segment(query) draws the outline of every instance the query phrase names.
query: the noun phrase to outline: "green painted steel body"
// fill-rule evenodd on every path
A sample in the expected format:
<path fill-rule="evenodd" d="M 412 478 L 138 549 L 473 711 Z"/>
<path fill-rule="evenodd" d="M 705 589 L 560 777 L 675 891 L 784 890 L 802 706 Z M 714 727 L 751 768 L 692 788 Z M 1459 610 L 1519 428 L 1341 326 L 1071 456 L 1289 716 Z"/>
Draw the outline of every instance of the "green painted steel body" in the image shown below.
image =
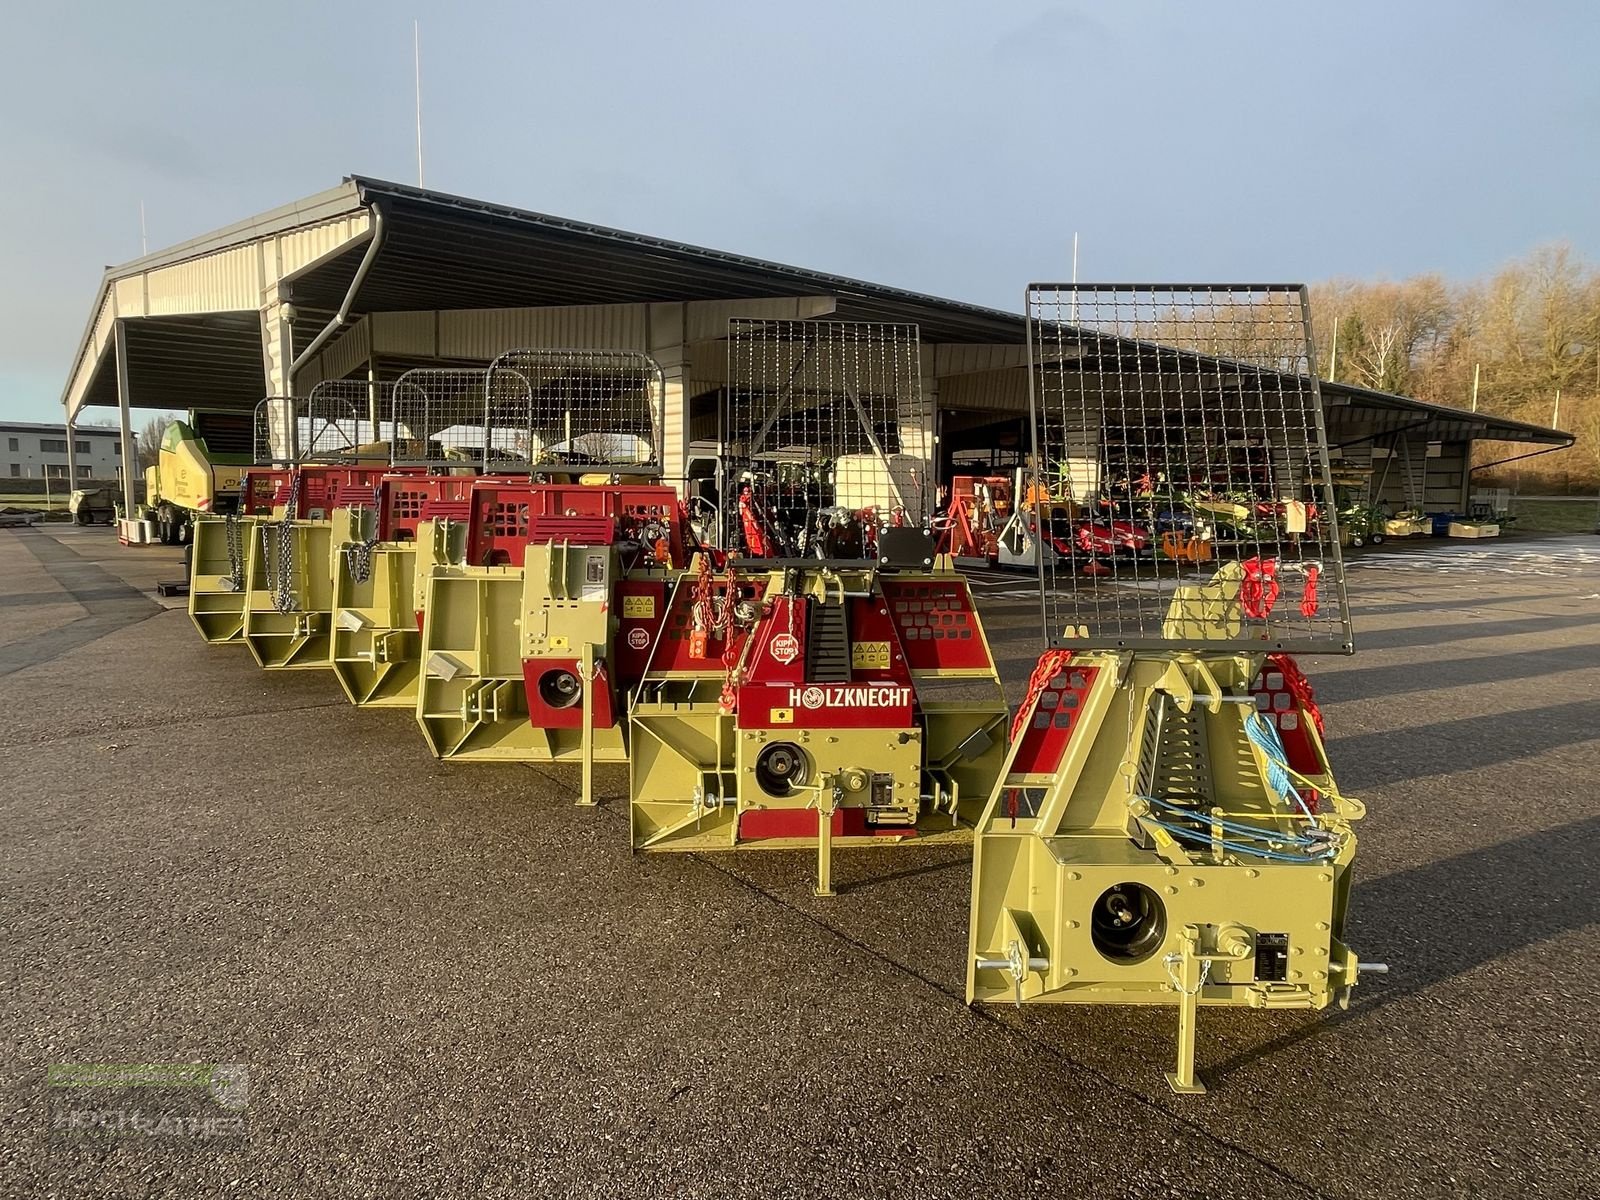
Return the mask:
<path fill-rule="evenodd" d="M 586 754 L 593 763 L 627 761 L 626 694 L 614 682 L 613 650 L 617 623 L 612 586 L 617 577 L 616 554 L 611 548 L 529 544 L 524 567 L 433 566 L 426 579 L 416 716 L 431 751 L 441 758 L 490 761 L 578 762 L 586 757 L 585 721 L 569 727 L 546 727 L 531 719 L 525 672 L 525 660 L 573 660 L 576 675 L 599 671 L 580 688 L 586 703 L 594 702 L 601 685 L 607 690 L 601 717 L 591 722 Z M 604 561 L 605 583 L 585 583 L 582 572 L 597 556 Z M 632 580 L 662 578 L 664 571 L 652 569 L 634 572 Z"/>
<path fill-rule="evenodd" d="M 194 518 L 188 613 L 205 642 L 215 644 L 243 641 L 246 602 L 245 574 L 247 546 L 257 538 L 255 517 L 204 516 Z"/>
<path fill-rule="evenodd" d="M 328 669 L 332 667 L 333 577 L 333 546 L 350 540 L 353 513 L 347 509 L 336 509 L 328 520 L 295 520 L 269 519 L 258 522 L 249 541 L 246 559 L 246 588 L 243 637 L 257 663 L 265 669 Z"/>
<path fill-rule="evenodd" d="M 428 580 L 436 566 L 460 562 L 466 528 L 460 521 L 419 521 L 415 540 L 376 543 L 367 548 L 359 541 L 347 541 L 335 547 L 331 665 L 347 697 L 358 706 L 416 709 L 417 702 L 422 626 Z M 356 565 L 363 554 L 368 565 L 365 579 L 358 579 Z"/>
<path fill-rule="evenodd" d="M 1179 1092 L 1204 1091 L 1194 1072 L 1195 1010 L 1215 1006 L 1317 1009 L 1347 1002 L 1360 966 L 1343 939 L 1356 840 L 1351 827 L 1365 806 L 1338 793 L 1308 710 L 1263 704 L 1253 682 L 1273 676 L 1262 655 L 1092 651 L 1072 654 L 1055 680 L 1025 702 L 1021 728 L 976 834 L 967 970 L 968 1002 L 1169 1005 L 1180 1008 L 1177 1068 L 1167 1078 Z M 1297 788 L 1314 800 L 1314 817 L 1276 793 L 1270 756 L 1251 739 L 1247 723 L 1285 721 L 1318 765 L 1295 776 Z"/>

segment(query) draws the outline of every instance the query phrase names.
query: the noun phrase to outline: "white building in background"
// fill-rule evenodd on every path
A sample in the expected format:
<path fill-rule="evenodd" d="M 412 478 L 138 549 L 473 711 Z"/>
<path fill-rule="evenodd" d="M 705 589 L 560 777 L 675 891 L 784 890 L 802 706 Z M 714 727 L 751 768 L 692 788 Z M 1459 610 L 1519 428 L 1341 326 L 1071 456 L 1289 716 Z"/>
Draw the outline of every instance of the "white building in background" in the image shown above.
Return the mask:
<path fill-rule="evenodd" d="M 64 424 L 0 421 L 0 490 L 12 479 L 47 477 L 65 483 L 69 478 L 67 432 Z M 76 465 L 78 480 L 116 480 L 120 478 L 120 436 L 118 428 L 80 425 L 74 431 Z"/>

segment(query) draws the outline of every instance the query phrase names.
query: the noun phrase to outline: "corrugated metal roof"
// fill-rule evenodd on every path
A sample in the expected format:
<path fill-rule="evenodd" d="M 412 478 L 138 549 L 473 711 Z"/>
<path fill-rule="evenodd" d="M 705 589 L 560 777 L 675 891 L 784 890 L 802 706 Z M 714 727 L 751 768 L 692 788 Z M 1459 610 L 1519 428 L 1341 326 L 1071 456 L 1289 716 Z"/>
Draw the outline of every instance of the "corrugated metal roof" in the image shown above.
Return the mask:
<path fill-rule="evenodd" d="M 363 204 L 379 203 L 387 226 L 387 240 L 362 289 L 357 307 L 362 312 L 416 309 L 507 308 L 556 305 L 725 300 L 770 296 L 825 294 L 837 297 L 842 319 L 916 321 L 927 342 L 1021 342 L 1024 334 L 1017 314 L 745 256 L 364 177 L 352 179 Z M 295 285 L 295 299 L 336 308 L 348 288 L 357 262 L 348 258 L 309 274 Z"/>
<path fill-rule="evenodd" d="M 1017 346 L 1026 339 L 1021 314 L 362 176 L 352 176 L 339 186 L 107 271 L 79 351 L 79 359 L 89 348 L 104 296 L 119 279 L 340 218 L 375 204 L 383 209 L 387 237 L 356 300 L 353 314 L 740 299 L 801 295 L 833 295 L 839 319 L 915 322 L 925 343 Z M 261 330 L 256 312 L 198 317 L 170 315 L 128 321 L 129 365 L 139 403 L 250 409 L 263 393 Z M 1560 431 L 1340 384 L 1323 384 L 1332 422 L 1337 408 L 1376 427 L 1427 421 L 1446 437 L 1480 437 L 1557 444 L 1574 440 Z M 360 245 L 308 268 L 292 283 L 296 346 L 305 346 L 343 301 L 362 255 Z M 83 397 L 86 404 L 116 404 L 113 351 L 97 345 L 101 357 Z M 1026 395 L 1020 388 L 984 386 L 977 380 L 950 389 L 953 401 L 965 390 L 983 394 L 982 408 L 1004 409 L 1006 398 Z"/>
<path fill-rule="evenodd" d="M 1403 426 L 1427 424 L 1426 431 L 1433 440 L 1451 441 L 1484 439 L 1557 445 L 1575 443 L 1576 435 L 1562 431 L 1492 414 L 1464 410 L 1340 382 L 1323 381 L 1320 385 L 1325 407 L 1331 413 L 1342 405 L 1371 414 L 1374 426 L 1384 426 L 1379 432 L 1391 432 Z"/>

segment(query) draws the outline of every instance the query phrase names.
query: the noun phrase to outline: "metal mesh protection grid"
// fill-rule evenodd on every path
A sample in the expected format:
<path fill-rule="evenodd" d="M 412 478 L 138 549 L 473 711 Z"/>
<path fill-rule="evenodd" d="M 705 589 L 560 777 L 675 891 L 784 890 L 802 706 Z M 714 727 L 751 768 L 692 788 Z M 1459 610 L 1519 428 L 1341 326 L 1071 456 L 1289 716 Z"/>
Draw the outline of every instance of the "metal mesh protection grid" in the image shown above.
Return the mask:
<path fill-rule="evenodd" d="M 492 465 L 528 466 L 532 471 L 575 469 L 614 474 L 653 475 L 660 474 L 665 384 L 663 370 L 652 356 L 639 351 L 523 348 L 504 352 L 490 366 L 490 424 L 516 431 L 511 446 L 494 441 Z"/>
<path fill-rule="evenodd" d="M 351 379 L 319 382 L 305 397 L 268 397 L 256 405 L 253 436 L 253 452 L 256 463 L 351 463 L 368 460 L 381 463 L 387 456 L 387 450 L 377 445 L 383 440 L 382 416 L 390 407 L 394 384 Z"/>
<path fill-rule="evenodd" d="M 1058 646 L 1149 648 L 1235 647 L 1330 652 L 1351 649 L 1351 635 L 1305 288 L 1291 285 L 1033 285 L 1027 291 L 1030 397 L 1034 443 L 1033 484 L 1046 638 Z"/>
<path fill-rule="evenodd" d="M 269 464 L 276 460 L 283 461 L 291 451 L 288 447 L 286 431 L 293 426 L 288 419 L 291 402 L 287 397 L 267 397 L 258 402 L 254 410 L 252 448 L 254 462 L 258 465 Z M 281 448 L 282 452 L 275 455 L 275 448 Z"/>
<path fill-rule="evenodd" d="M 519 441 L 520 427 L 503 419 L 503 413 L 519 411 L 529 402 L 526 382 L 514 377 L 502 377 L 493 381 L 483 368 L 417 368 L 404 373 L 395 384 L 389 425 L 391 464 L 397 466 L 500 468 L 528 462 Z"/>
<path fill-rule="evenodd" d="M 932 412 L 922 393 L 919 331 L 915 325 L 877 323 L 731 320 L 722 438 L 727 451 L 723 497 L 737 502 L 738 539 L 749 557 L 876 559 L 879 535 L 888 526 L 926 530 L 937 495 L 932 475 Z"/>

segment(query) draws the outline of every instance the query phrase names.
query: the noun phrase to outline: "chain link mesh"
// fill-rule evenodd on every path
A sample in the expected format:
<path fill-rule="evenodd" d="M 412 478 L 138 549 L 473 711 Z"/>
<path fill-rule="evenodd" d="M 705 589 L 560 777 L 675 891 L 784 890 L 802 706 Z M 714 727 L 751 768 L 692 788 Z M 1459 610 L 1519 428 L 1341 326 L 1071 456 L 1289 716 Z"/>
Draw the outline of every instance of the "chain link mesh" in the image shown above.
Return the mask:
<path fill-rule="evenodd" d="M 286 461 L 292 450 L 289 431 L 293 428 L 288 398 L 272 396 L 258 402 L 254 412 L 252 446 L 253 459 L 256 465 L 265 465 L 277 461 Z"/>
<path fill-rule="evenodd" d="M 495 380 L 482 368 L 417 368 L 404 373 L 395 385 L 389 428 L 392 466 L 508 468 L 518 460 L 518 426 L 504 417 L 528 403 L 526 383 L 511 376 Z"/>
<path fill-rule="evenodd" d="M 1225 642 L 1243 647 L 1330 651 L 1350 648 L 1350 628 L 1305 288 L 1285 285 L 1034 285 L 1027 292 L 1031 406 L 1035 456 L 1032 486 L 1047 638 L 1057 645 L 1168 648 Z"/>
<path fill-rule="evenodd" d="M 728 375 L 722 431 L 726 454 L 724 497 L 736 499 L 746 553 L 758 557 L 875 558 L 879 532 L 890 525 L 926 529 L 936 498 L 932 467 L 932 412 L 923 394 L 919 333 L 915 325 L 842 322 L 732 320 L 728 340 Z"/>
<path fill-rule="evenodd" d="M 575 468 L 597 472 L 649 475 L 660 474 L 665 391 L 663 370 L 653 357 L 640 351 L 518 348 L 501 354 L 490 366 L 491 416 L 518 435 L 507 461 L 537 469 Z"/>
<path fill-rule="evenodd" d="M 395 384 L 353 379 L 322 381 L 305 397 L 270 396 L 257 403 L 253 425 L 253 458 L 258 465 L 273 463 L 354 463 L 360 461 L 381 462 L 385 456 L 382 414 L 389 410 Z"/>

